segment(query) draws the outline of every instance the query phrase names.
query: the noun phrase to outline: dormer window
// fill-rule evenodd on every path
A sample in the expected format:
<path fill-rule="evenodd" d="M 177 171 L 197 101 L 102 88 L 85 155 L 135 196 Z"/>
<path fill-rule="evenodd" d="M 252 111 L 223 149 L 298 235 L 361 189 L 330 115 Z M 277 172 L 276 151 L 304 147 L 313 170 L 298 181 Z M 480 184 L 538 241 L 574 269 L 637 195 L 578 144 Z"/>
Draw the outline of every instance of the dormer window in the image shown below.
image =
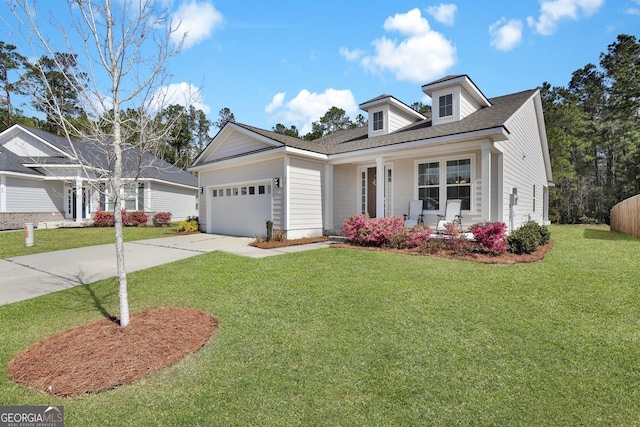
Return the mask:
<path fill-rule="evenodd" d="M 373 115 L 373 129 L 374 131 L 383 130 L 384 126 L 383 117 L 383 113 L 384 112 L 380 111 L 378 112 L 374 112 Z"/>
<path fill-rule="evenodd" d="M 452 116 L 453 114 L 453 94 L 447 94 L 439 97 L 439 116 L 440 118 Z"/>

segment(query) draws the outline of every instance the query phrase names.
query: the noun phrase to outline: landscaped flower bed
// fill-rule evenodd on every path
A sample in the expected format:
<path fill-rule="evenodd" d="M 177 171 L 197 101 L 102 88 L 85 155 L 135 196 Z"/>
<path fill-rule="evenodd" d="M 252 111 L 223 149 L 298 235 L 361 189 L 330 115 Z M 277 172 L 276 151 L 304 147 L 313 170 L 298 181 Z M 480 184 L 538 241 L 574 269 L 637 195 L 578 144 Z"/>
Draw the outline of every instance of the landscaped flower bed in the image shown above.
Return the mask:
<path fill-rule="evenodd" d="M 474 224 L 464 234 L 452 227 L 447 227 L 443 233 L 434 233 L 430 227 L 420 226 L 406 228 L 401 217 L 372 218 L 358 214 L 350 217 L 343 223 L 342 234 L 349 240 L 350 245 L 371 249 L 392 251 L 418 255 L 433 255 L 443 257 L 494 263 L 534 262 L 542 259 L 545 253 L 552 248 L 548 229 L 535 223 L 529 223 L 507 238 L 506 225 L 502 222 L 489 222 Z"/>

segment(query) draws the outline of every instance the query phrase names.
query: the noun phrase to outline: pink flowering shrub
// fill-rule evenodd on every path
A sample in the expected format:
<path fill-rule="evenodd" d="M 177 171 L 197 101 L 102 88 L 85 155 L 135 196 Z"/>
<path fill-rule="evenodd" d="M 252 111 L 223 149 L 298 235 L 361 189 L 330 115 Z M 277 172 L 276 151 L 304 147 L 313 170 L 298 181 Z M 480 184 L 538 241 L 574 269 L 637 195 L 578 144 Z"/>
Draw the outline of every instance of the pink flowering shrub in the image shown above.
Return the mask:
<path fill-rule="evenodd" d="M 430 240 L 433 230 L 428 226 L 419 226 L 419 225 L 409 229 L 406 238 L 406 246 L 409 248 L 417 247 L 426 242 Z"/>
<path fill-rule="evenodd" d="M 370 246 L 377 246 L 379 247 L 388 246 L 392 239 L 397 239 L 397 236 L 404 234 L 405 230 L 403 218 L 397 217 L 381 217 L 383 218 L 370 219 L 369 222 L 368 233 L 365 234 L 365 243 Z"/>
<path fill-rule="evenodd" d="M 364 237 L 368 232 L 369 223 L 370 219 L 368 215 L 360 214 L 353 215 L 343 222 L 342 229 L 342 235 L 344 236 L 353 243 L 359 245 L 364 245 Z"/>
<path fill-rule="evenodd" d="M 147 222 L 147 215 L 142 211 L 137 211 L 127 212 L 124 208 L 121 213 L 122 222 L 123 226 L 145 226 Z M 93 213 L 93 225 L 99 227 L 110 227 L 114 226 L 114 213 L 110 211 L 104 211 L 100 209 Z"/>
<path fill-rule="evenodd" d="M 507 250 L 506 224 L 503 222 L 488 222 L 484 223 L 480 223 L 472 225 L 469 230 L 474 236 L 476 240 L 484 251 L 495 254 L 503 252 Z"/>
<path fill-rule="evenodd" d="M 430 227 L 416 226 L 411 229 L 404 227 L 404 220 L 397 216 L 378 218 L 370 218 L 366 215 L 360 214 L 356 214 L 344 221 L 342 228 L 342 235 L 346 237 L 354 244 L 362 246 L 371 246 L 396 248 L 415 247 L 426 241 L 430 238 L 432 231 Z"/>
<path fill-rule="evenodd" d="M 154 225 L 159 226 L 165 226 L 169 225 L 171 221 L 172 215 L 170 212 L 156 212 L 153 217 L 153 221 Z"/>
<path fill-rule="evenodd" d="M 444 231 L 445 234 L 453 236 L 457 236 L 459 235 L 459 231 L 457 227 L 454 223 L 450 222 L 449 222 L 444 225 L 445 230 Z"/>
<path fill-rule="evenodd" d="M 126 218 L 126 225 L 131 226 L 143 227 L 147 225 L 148 219 L 147 214 L 143 211 L 133 211 L 127 213 Z"/>
<path fill-rule="evenodd" d="M 94 212 L 93 217 L 93 222 L 94 226 L 99 227 L 110 227 L 114 225 L 114 217 L 113 212 L 105 211 L 99 209 L 98 211 Z"/>

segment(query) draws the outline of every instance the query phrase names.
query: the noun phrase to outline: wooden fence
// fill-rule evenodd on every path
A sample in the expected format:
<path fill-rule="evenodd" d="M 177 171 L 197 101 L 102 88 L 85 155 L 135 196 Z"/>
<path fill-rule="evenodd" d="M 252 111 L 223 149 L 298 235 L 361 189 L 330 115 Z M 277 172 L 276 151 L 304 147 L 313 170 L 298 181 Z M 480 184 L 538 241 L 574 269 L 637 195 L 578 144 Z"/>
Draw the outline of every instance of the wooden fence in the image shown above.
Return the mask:
<path fill-rule="evenodd" d="M 611 213 L 610 227 L 612 231 L 616 231 L 639 238 L 640 238 L 640 195 L 636 195 L 617 204 L 612 208 Z"/>

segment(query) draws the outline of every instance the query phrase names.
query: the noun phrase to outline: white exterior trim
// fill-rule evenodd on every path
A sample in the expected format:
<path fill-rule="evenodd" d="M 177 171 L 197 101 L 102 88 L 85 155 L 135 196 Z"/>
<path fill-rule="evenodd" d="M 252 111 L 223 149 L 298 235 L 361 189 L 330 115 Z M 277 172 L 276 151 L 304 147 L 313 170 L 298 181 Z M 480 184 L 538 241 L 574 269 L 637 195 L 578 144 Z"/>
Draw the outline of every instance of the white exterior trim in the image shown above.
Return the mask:
<path fill-rule="evenodd" d="M 1 177 L 0 175 L 0 212 L 6 212 L 7 208 L 6 197 L 7 197 L 6 192 L 6 176 L 2 175 Z"/>

